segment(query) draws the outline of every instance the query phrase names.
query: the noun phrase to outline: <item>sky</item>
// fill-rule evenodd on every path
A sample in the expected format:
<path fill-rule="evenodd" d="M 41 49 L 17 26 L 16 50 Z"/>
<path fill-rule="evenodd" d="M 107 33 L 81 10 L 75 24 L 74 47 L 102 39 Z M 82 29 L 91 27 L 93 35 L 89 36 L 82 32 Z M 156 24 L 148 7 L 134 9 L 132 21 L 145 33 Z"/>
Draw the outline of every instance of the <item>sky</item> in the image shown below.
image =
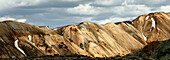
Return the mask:
<path fill-rule="evenodd" d="M 59 27 L 68 25 L 73 24 L 77 24 L 83 22 L 94 22 L 100 24 L 104 24 L 110 22 L 119 22 L 123 21 L 132 20 L 141 15 L 156 12 L 169 12 L 170 10 L 170 0 L 0 0 L 0 21 L 9 20 L 17 21 L 19 22 L 23 22 L 34 25 L 41 26 L 48 26 L 51 28 Z"/>

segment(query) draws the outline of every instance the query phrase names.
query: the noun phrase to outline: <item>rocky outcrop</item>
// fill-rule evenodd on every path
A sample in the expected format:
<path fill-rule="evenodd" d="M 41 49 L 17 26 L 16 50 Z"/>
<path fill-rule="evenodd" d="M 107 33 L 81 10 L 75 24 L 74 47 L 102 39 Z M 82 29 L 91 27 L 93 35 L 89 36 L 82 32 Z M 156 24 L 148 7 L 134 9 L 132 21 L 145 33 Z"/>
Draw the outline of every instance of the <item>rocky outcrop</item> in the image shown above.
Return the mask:
<path fill-rule="evenodd" d="M 89 22 L 83 22 L 79 24 L 74 25 L 70 25 L 58 28 L 50 29 L 46 26 L 42 26 L 40 27 L 24 23 L 9 21 L 0 22 L 0 28 L 1 26 L 0 33 L 0 58 L 6 58 L 14 56 L 21 57 L 35 57 L 45 55 L 52 55 L 56 54 L 63 55 L 72 55 L 70 54 L 86 55 L 92 57 L 109 57 L 118 55 L 123 56 L 130 53 L 143 48 L 146 45 L 155 41 L 163 41 L 169 39 L 170 39 L 170 34 L 169 36 L 170 30 L 170 19 L 170 14 L 161 12 L 157 12 L 155 13 L 151 13 L 147 15 L 144 15 L 140 16 L 134 20 L 116 23 L 108 23 L 104 25 L 101 25 Z"/>
<path fill-rule="evenodd" d="M 140 58 L 148 58 L 156 60 L 169 60 L 170 58 L 169 59 L 170 55 L 170 46 L 169 48 L 170 44 L 170 39 L 166 41 L 157 41 L 149 43 L 149 44 L 142 49 L 139 50 L 132 53 L 125 55 L 128 56 L 138 56 Z"/>

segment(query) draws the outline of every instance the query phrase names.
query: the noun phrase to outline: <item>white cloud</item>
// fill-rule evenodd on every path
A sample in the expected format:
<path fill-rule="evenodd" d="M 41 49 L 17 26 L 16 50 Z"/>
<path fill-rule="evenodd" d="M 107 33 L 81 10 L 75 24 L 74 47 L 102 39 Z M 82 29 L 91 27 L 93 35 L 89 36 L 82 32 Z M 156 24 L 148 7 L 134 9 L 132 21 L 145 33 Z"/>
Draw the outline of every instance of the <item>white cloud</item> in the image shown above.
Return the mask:
<path fill-rule="evenodd" d="M 80 0 L 60 0 L 63 1 L 69 2 L 73 2 L 82 1 Z"/>
<path fill-rule="evenodd" d="M 24 22 L 28 20 L 24 19 L 17 19 L 9 17 L 0 17 L 0 21 L 4 21 L 8 20 L 20 22 Z"/>
<path fill-rule="evenodd" d="M 111 22 L 119 22 L 123 21 L 132 20 L 137 16 L 151 12 L 151 8 L 150 8 L 145 5 L 134 5 L 128 4 L 128 2 L 132 2 L 131 3 L 135 1 L 136 0 L 127 0 L 125 1 L 121 3 L 120 2 L 120 6 L 108 7 L 99 7 L 101 8 L 92 6 L 89 4 L 81 4 L 78 6 L 73 8 L 69 8 L 67 11 L 70 13 L 74 14 L 87 15 L 95 15 L 103 13 L 103 14 L 108 13 L 110 13 L 114 15 L 109 18 L 104 20 L 93 20 L 93 17 L 86 18 L 80 17 L 78 18 L 82 21 L 81 22 L 87 21 L 90 22 L 94 22 L 100 24 L 105 24 Z M 112 0 L 94 0 L 97 1 L 93 3 L 99 4 L 99 3 L 103 5 L 111 5 L 112 3 L 116 3 Z"/>
<path fill-rule="evenodd" d="M 151 0 L 145 0 L 145 4 L 162 4 L 168 2 L 167 0 L 153 0 L 155 1 Z"/>
<path fill-rule="evenodd" d="M 73 17 L 77 19 L 77 20 L 81 20 L 80 21 L 76 21 L 79 22 L 90 21 L 94 18 L 92 17 Z"/>
<path fill-rule="evenodd" d="M 3 10 L 16 7 L 23 6 L 30 6 L 35 5 L 41 2 L 45 2 L 43 1 L 37 0 L 31 1 L 33 0 L 0 0 L 0 10 Z"/>
<path fill-rule="evenodd" d="M 105 23 L 119 21 L 125 20 L 129 20 L 130 19 L 124 17 L 135 17 L 143 14 L 147 14 L 154 11 L 154 12 L 163 11 L 170 11 L 169 7 L 168 0 L 145 0 L 105 0 L 54 0 L 33 0 L 35 1 L 29 0 L 0 0 L 0 16 L 9 16 L 15 18 L 27 18 L 30 20 L 25 22 L 32 23 L 37 25 L 41 25 L 58 26 L 65 25 L 73 23 L 77 23 L 85 21 L 91 21 L 99 23 Z M 26 20 L 23 20 L 13 19 L 14 21 L 19 21 L 23 22 Z M 22 17 L 17 17 L 15 16 L 19 15 Z M 21 6 L 23 7 L 18 9 L 17 7 L 21 7 Z M 6 19 L 2 18 L 1 21 Z M 42 13 L 38 10 L 42 10 Z M 110 16 L 115 16 L 110 18 L 109 18 Z M 60 3 L 56 5 L 55 3 Z M 7 19 L 11 19 L 12 21 L 11 17 Z M 77 15 L 74 15 L 75 13 Z M 58 22 L 58 24 L 55 23 Z M 64 3 L 66 2 L 67 4 Z M 162 3 L 165 2 L 167 3 Z M 90 3 L 92 4 L 87 4 Z M 122 2 L 124 1 L 124 3 Z M 72 13 L 73 15 L 71 15 Z M 160 6 L 157 6 L 158 5 Z M 161 6 L 163 7 L 160 7 Z M 106 19 L 107 18 L 109 19 Z M 48 24 L 45 24 L 46 23 Z"/>
<path fill-rule="evenodd" d="M 7 17 L 0 17 L 0 21 L 13 20 L 11 21 L 17 20 L 15 18 Z"/>
<path fill-rule="evenodd" d="M 159 5 L 163 4 L 167 4 L 168 1 L 166 0 L 124 0 L 127 2 L 125 3 L 132 4 L 142 4 L 153 5 L 158 4 Z"/>
<path fill-rule="evenodd" d="M 168 6 L 161 6 L 161 11 L 166 12 L 170 12 L 170 5 L 166 5 Z"/>
<path fill-rule="evenodd" d="M 18 19 L 17 22 L 25 22 L 27 20 L 25 19 Z"/>
<path fill-rule="evenodd" d="M 124 5 L 128 5 L 128 3 L 134 3 L 136 1 L 132 0 L 126 0 L 121 4 Z"/>
<path fill-rule="evenodd" d="M 94 4 L 101 5 L 116 5 L 122 3 L 123 0 L 96 0 L 92 3 Z"/>
<path fill-rule="evenodd" d="M 102 9 L 97 7 L 92 6 L 88 3 L 89 4 L 78 4 L 80 5 L 72 8 L 68 8 L 67 11 L 69 13 L 73 14 L 86 15 L 96 15 L 100 13 L 100 11 L 98 10 Z"/>
<path fill-rule="evenodd" d="M 111 22 L 119 22 L 131 20 L 135 19 L 137 17 L 126 17 L 124 18 L 111 16 L 110 18 L 102 20 L 93 20 L 93 17 L 73 17 L 77 19 L 76 21 L 79 22 L 92 22 L 100 24 L 105 24 Z M 77 21 L 78 20 L 80 21 Z"/>
<path fill-rule="evenodd" d="M 166 0 L 153 0 L 155 1 L 151 0 L 144 0 L 147 2 L 151 4 L 157 4 L 166 3 L 168 1 Z"/>
<path fill-rule="evenodd" d="M 130 5 L 126 4 L 126 5 L 114 7 L 112 9 L 113 13 L 114 13 L 120 16 L 120 15 L 123 16 L 127 16 L 131 15 L 134 16 L 148 13 L 152 10 L 150 8 L 144 5 Z"/>
<path fill-rule="evenodd" d="M 99 20 L 93 20 L 90 22 L 94 22 L 100 24 L 105 24 L 111 22 L 120 22 L 130 20 L 136 18 L 134 17 L 124 17 L 126 18 L 116 17 L 113 16 L 108 19 L 102 20 L 97 21 Z"/>

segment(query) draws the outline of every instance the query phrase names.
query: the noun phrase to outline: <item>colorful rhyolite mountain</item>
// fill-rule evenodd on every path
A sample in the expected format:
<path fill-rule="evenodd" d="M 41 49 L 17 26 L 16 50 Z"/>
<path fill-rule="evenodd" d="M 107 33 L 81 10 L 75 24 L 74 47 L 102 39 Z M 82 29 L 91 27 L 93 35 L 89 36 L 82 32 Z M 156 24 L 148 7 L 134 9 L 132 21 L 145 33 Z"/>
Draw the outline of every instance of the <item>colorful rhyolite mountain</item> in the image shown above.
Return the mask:
<path fill-rule="evenodd" d="M 97 24 L 89 22 L 83 22 L 79 24 L 66 26 L 58 28 L 50 29 L 46 26 L 44 26 L 40 27 L 24 23 L 12 21 L 6 21 L 0 22 L 0 58 L 8 58 L 13 56 L 24 57 L 36 57 L 44 55 L 52 55 L 56 54 L 63 55 L 72 55 L 70 54 L 86 55 L 92 57 L 109 57 L 118 55 L 123 56 L 130 53 L 143 48 L 144 47 L 149 43 L 151 43 L 155 41 L 162 41 L 170 39 L 170 15 L 169 13 L 159 12 L 154 12 L 156 13 L 151 13 L 146 15 L 142 15 L 131 21 L 127 21 L 116 23 L 109 23 L 102 25 Z"/>

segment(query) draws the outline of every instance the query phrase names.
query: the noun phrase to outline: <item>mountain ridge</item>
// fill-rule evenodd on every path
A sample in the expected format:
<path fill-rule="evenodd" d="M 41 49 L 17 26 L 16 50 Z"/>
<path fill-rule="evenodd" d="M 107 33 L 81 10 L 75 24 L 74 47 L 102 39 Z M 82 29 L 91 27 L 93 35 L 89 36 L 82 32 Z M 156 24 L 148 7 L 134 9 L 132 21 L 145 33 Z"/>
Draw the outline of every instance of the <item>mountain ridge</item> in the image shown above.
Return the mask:
<path fill-rule="evenodd" d="M 45 55 L 52 55 L 56 54 L 63 55 L 72 55 L 70 54 L 86 55 L 92 57 L 110 57 L 118 55 L 123 56 L 130 53 L 135 51 L 141 49 L 149 43 L 156 41 L 162 41 L 170 39 L 170 23 L 170 15 L 169 13 L 159 12 L 154 12 L 156 13 L 151 13 L 146 15 L 142 15 L 138 17 L 132 21 L 127 21 L 116 23 L 109 23 L 102 25 L 90 22 L 83 22 L 79 24 L 75 25 L 70 25 L 58 28 L 50 29 L 46 26 L 39 27 L 37 26 L 19 22 L 9 21 L 0 22 L 0 28 L 1 26 L 0 33 L 0 58 L 8 58 L 12 56 L 27 57 L 35 57 Z M 22 53 L 19 49 L 23 50 L 23 52 Z M 18 43 L 13 43 L 16 42 Z M 16 47 L 18 46 L 19 48 Z"/>

